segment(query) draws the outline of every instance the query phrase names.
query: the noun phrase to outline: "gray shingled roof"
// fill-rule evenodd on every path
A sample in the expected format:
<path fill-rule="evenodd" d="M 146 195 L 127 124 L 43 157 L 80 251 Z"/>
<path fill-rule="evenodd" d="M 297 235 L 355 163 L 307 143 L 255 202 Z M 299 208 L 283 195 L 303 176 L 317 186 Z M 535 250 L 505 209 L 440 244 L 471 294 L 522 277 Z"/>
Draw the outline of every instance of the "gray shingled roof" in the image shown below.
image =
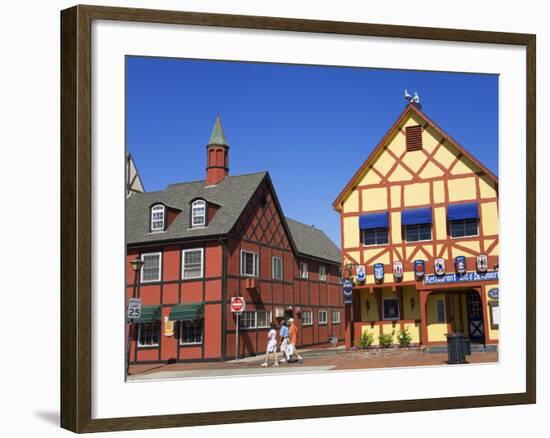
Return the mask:
<path fill-rule="evenodd" d="M 262 180 L 266 175 L 266 171 L 258 173 L 226 177 L 216 185 L 206 186 L 205 181 L 199 181 L 169 185 L 165 190 L 156 192 L 134 193 L 128 197 L 126 207 L 126 234 L 127 244 L 211 236 L 225 234 L 229 232 L 239 217 Z M 221 207 L 207 226 L 203 228 L 190 228 L 190 202 L 198 197 Z M 162 203 L 167 206 L 181 211 L 165 232 L 150 232 L 149 207 L 156 203 Z"/>
<path fill-rule="evenodd" d="M 341 254 L 339 249 L 333 241 L 321 230 L 286 217 L 286 221 L 298 252 L 302 254 L 333 261 L 337 263 L 341 263 Z"/>
<path fill-rule="evenodd" d="M 127 244 L 132 244 L 175 240 L 222 235 L 229 233 L 240 216 L 254 193 L 266 176 L 270 179 L 266 171 L 257 173 L 226 177 L 215 185 L 207 186 L 205 180 L 169 185 L 164 191 L 133 193 L 127 198 L 126 209 L 126 234 Z M 328 237 L 323 231 L 285 217 L 296 251 L 301 254 L 340 263 L 340 250 Z M 203 199 L 220 207 L 206 228 L 190 228 L 190 206 L 191 201 L 198 198 Z M 150 232 L 150 207 L 157 203 L 162 203 L 167 207 L 181 211 L 165 232 Z"/>

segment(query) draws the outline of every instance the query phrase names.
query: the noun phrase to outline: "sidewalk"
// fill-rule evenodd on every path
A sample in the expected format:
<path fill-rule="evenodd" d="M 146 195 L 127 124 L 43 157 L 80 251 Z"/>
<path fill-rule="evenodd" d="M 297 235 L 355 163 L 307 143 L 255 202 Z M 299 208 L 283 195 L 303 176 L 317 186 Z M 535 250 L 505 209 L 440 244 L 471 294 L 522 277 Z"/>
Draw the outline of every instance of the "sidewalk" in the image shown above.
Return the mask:
<path fill-rule="evenodd" d="M 158 379 L 171 379 L 237 376 L 267 374 L 306 373 L 336 370 L 354 370 L 378 368 L 425 366 L 448 366 L 446 353 L 428 353 L 417 348 L 405 349 L 397 348 L 347 351 L 342 347 L 334 349 L 312 350 L 303 350 L 299 352 L 304 358 L 303 363 L 282 363 L 277 367 L 261 367 L 265 357 L 264 355 L 222 362 L 183 363 L 152 365 L 131 365 L 129 381 L 136 381 Z M 478 352 L 466 357 L 467 363 L 491 363 L 498 362 L 498 352 Z"/>

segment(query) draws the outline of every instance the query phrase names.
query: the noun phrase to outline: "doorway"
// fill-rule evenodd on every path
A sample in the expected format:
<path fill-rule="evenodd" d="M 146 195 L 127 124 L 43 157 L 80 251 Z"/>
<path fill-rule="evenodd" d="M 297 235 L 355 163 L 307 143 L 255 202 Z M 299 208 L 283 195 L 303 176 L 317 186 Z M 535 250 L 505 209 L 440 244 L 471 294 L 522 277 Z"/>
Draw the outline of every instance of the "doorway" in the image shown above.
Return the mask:
<path fill-rule="evenodd" d="M 475 291 L 471 291 L 466 294 L 467 302 L 468 328 L 470 340 L 477 342 L 484 342 L 484 335 L 483 312 L 482 302 L 479 293 Z"/>

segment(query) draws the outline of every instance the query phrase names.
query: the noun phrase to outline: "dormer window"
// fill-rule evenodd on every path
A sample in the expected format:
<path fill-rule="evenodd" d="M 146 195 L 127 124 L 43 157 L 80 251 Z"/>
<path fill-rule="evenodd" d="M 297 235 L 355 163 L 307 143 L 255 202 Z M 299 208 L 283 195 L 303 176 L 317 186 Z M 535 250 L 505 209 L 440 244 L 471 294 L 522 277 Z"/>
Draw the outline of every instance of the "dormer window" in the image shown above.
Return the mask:
<path fill-rule="evenodd" d="M 191 223 L 192 227 L 205 226 L 206 224 L 206 202 L 203 200 L 197 200 L 192 203 L 191 214 Z"/>
<path fill-rule="evenodd" d="M 151 209 L 151 231 L 163 231 L 165 228 L 165 206 L 160 204 L 156 204 Z"/>

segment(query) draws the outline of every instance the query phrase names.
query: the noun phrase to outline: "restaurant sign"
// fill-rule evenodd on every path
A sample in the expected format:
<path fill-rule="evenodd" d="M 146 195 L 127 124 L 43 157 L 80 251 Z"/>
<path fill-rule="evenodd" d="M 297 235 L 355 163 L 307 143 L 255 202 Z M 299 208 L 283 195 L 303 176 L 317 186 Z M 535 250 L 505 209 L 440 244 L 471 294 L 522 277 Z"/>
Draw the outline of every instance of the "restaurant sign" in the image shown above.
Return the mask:
<path fill-rule="evenodd" d="M 442 275 L 425 275 L 424 285 L 444 284 L 453 283 L 468 282 L 490 280 L 494 281 L 499 279 L 499 271 L 490 271 L 483 273 L 471 272 L 467 272 L 463 274 L 453 273 Z"/>

